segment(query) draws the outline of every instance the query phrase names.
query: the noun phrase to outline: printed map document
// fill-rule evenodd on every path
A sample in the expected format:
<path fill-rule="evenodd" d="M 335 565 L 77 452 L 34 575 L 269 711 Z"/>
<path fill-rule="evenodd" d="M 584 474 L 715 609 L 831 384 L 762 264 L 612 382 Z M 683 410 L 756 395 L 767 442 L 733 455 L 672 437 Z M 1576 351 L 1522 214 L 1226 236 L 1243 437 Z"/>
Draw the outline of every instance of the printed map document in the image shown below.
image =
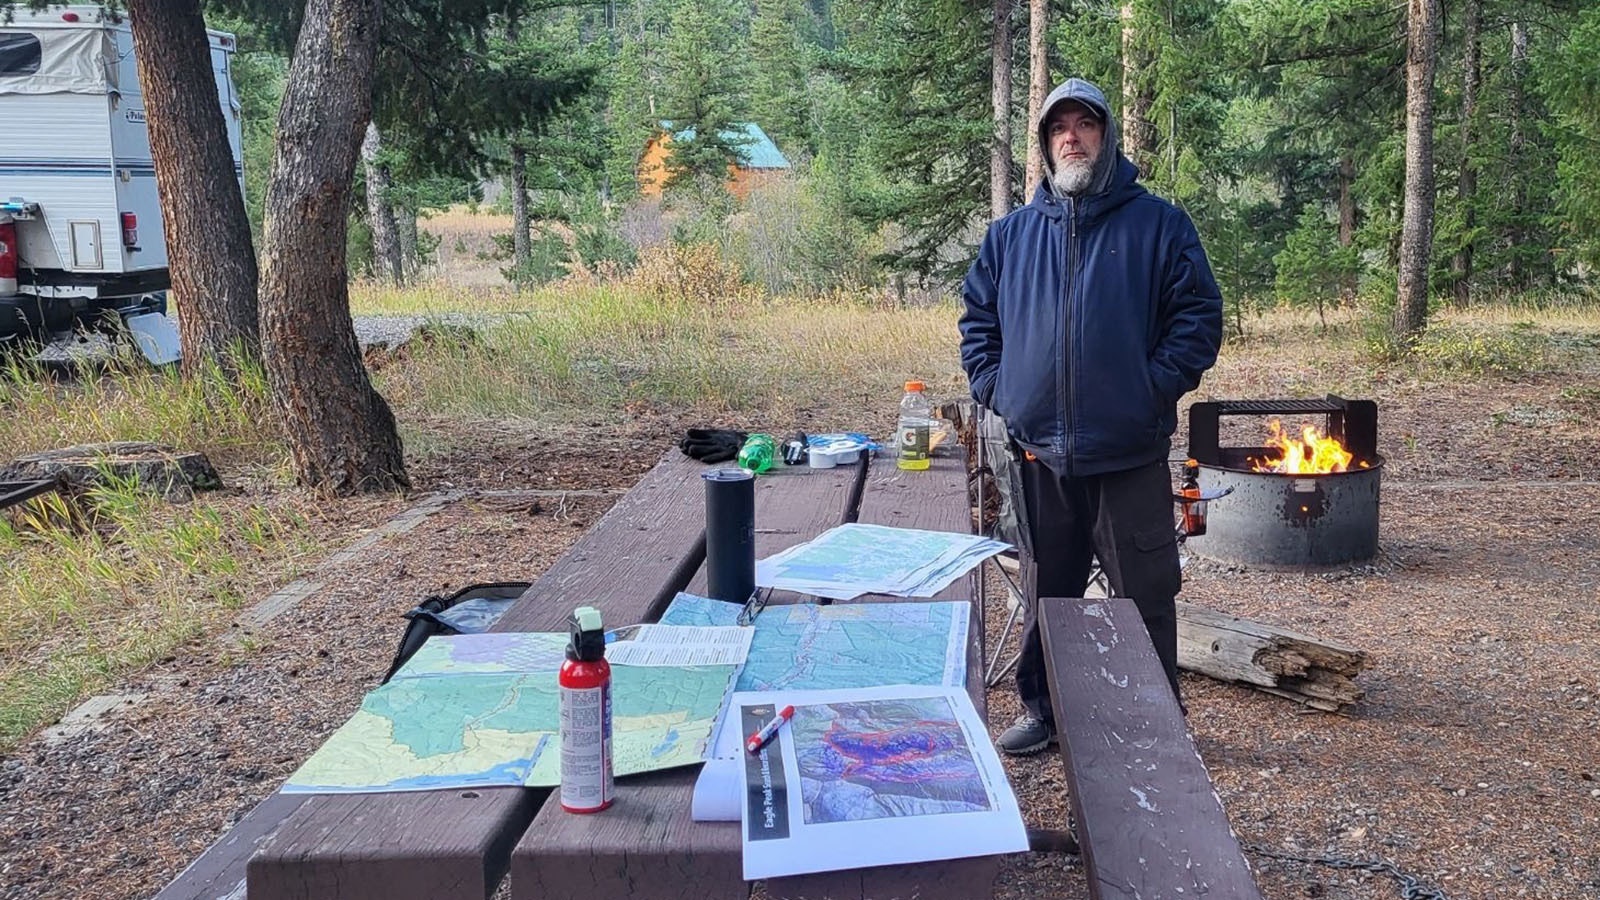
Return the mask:
<path fill-rule="evenodd" d="M 736 690 L 848 688 L 898 684 L 965 686 L 971 604 L 965 601 L 870 603 L 840 605 L 796 604 L 765 607 L 749 626 L 738 630 L 751 634 L 748 657 L 738 675 Z M 661 617 L 662 626 L 728 626 L 736 621 L 740 606 L 680 592 Z"/>
<path fill-rule="evenodd" d="M 737 691 L 829 689 L 894 685 L 965 686 L 971 606 L 965 601 L 833 605 L 800 604 L 765 607 L 745 631 L 753 632 L 748 659 L 736 677 Z M 691 810 L 694 821 L 738 821 L 743 765 L 732 749 L 719 756 L 711 753 L 695 785 Z M 684 626 L 725 625 L 737 620 L 740 606 L 680 592 L 662 616 L 662 623 Z M 716 731 L 739 731 L 725 716 Z"/>
<path fill-rule="evenodd" d="M 968 534 L 853 523 L 834 527 L 813 539 L 756 562 L 756 585 L 774 587 L 832 599 L 847 600 L 868 592 L 909 597 L 933 596 L 987 558 L 1010 548 L 1008 544 Z"/>
<path fill-rule="evenodd" d="M 1019 808 L 983 722 L 963 689 L 948 687 L 898 686 L 829 691 L 778 691 L 736 694 L 731 701 L 743 731 L 754 731 L 784 705 L 795 705 L 795 715 L 758 754 L 743 753 L 744 793 L 740 811 L 744 879 L 751 880 L 815 872 L 1027 851 L 1028 841 Z"/>
<path fill-rule="evenodd" d="M 557 677 L 569 636 L 557 633 L 493 633 L 432 637 L 389 682 L 366 695 L 361 708 L 316 751 L 281 787 L 284 793 L 355 793 L 499 786 L 554 786 L 559 784 L 559 693 Z M 621 654 L 644 664 L 617 664 L 614 644 L 606 648 L 612 667 L 614 773 L 619 776 L 700 763 L 738 668 L 737 660 L 749 649 L 749 629 L 689 629 L 691 636 L 660 628 Z M 671 660 L 684 657 L 729 659 L 719 664 L 673 664 Z"/>

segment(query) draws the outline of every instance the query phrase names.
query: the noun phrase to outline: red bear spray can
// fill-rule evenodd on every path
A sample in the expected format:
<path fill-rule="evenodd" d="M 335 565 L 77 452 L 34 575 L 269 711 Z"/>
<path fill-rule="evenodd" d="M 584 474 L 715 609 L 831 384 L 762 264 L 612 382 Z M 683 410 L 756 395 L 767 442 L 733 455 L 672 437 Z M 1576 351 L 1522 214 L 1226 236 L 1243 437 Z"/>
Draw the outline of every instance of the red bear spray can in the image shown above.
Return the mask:
<path fill-rule="evenodd" d="M 591 607 L 579 607 L 570 620 L 570 642 L 559 674 L 561 761 L 560 803 L 565 811 L 577 813 L 594 813 L 610 807 L 613 797 L 611 671 L 604 655 L 605 644 L 599 611 Z"/>

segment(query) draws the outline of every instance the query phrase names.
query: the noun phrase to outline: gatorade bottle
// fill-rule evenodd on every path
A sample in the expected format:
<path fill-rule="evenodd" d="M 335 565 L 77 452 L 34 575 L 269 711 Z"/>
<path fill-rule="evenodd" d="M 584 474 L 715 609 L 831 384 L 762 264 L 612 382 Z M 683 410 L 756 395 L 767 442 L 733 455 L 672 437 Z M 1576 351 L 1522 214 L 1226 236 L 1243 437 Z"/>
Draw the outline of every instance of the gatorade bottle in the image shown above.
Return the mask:
<path fill-rule="evenodd" d="M 930 466 L 930 446 L 931 404 L 924 392 L 924 384 L 919 381 L 910 381 L 905 384 L 905 393 L 900 404 L 897 430 L 899 447 L 898 467 L 905 470 L 927 470 Z"/>
<path fill-rule="evenodd" d="M 611 669 L 604 657 L 605 640 L 599 611 L 591 607 L 579 607 L 568 622 L 571 637 L 564 662 L 559 670 L 561 765 L 560 800 L 563 810 L 576 813 L 595 813 L 610 807 L 613 796 Z"/>
<path fill-rule="evenodd" d="M 754 474 L 764 473 L 773 467 L 777 454 L 777 443 L 771 435 L 760 433 L 751 433 L 737 455 L 737 466 Z"/>

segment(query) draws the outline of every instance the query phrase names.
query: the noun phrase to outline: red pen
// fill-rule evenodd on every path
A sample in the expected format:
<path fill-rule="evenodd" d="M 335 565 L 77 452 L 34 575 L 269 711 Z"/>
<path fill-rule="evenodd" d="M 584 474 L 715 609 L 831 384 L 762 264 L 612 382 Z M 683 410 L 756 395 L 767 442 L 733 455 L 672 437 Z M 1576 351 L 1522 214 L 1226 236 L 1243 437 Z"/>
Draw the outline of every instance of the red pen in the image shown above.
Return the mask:
<path fill-rule="evenodd" d="M 787 705 L 774 718 L 746 740 L 746 748 L 749 753 L 756 754 L 765 746 L 778 731 L 784 723 L 792 718 L 795 710 L 793 705 Z"/>

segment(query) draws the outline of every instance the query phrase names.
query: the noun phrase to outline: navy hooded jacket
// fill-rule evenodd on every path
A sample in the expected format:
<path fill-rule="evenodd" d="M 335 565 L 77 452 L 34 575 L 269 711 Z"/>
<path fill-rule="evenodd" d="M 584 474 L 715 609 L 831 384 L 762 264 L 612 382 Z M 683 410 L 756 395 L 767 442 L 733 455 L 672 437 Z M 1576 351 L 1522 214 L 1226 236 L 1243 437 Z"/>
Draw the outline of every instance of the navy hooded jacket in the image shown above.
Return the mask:
<path fill-rule="evenodd" d="M 975 400 L 1004 418 L 1011 436 L 1061 475 L 1084 476 L 1124 470 L 1167 458 L 1176 422 L 1178 398 L 1195 387 L 1216 360 L 1222 333 L 1222 301 L 1196 230 L 1186 214 L 1138 185 L 1136 168 L 1116 149 L 1113 126 L 1101 153 L 1114 153 L 1115 169 L 1104 192 L 1059 198 L 1043 183 L 1031 203 L 992 224 L 964 281 L 961 354 Z M 1095 105 L 1106 120 L 1104 98 L 1090 85 L 1093 97 L 1065 97 Z M 1068 82 L 1045 105 L 1044 121 Z"/>

